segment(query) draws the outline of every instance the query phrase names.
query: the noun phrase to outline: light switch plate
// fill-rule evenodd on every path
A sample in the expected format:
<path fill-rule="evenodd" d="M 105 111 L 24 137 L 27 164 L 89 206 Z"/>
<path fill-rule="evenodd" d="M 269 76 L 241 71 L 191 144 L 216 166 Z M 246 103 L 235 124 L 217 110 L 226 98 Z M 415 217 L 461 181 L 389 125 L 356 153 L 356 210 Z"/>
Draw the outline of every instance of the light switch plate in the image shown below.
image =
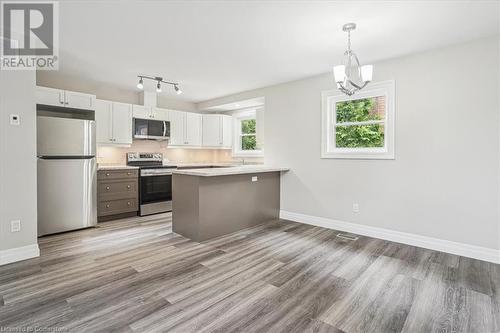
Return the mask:
<path fill-rule="evenodd" d="M 251 180 L 253 181 L 251 182 L 257 182 L 258 181 L 258 177 L 256 176 L 252 176 Z"/>
<path fill-rule="evenodd" d="M 11 226 L 11 232 L 19 232 L 21 229 L 21 221 L 19 220 L 13 220 L 10 222 Z"/>
<path fill-rule="evenodd" d="M 16 114 L 10 114 L 10 124 L 13 125 L 17 126 L 20 125 L 20 116 Z"/>

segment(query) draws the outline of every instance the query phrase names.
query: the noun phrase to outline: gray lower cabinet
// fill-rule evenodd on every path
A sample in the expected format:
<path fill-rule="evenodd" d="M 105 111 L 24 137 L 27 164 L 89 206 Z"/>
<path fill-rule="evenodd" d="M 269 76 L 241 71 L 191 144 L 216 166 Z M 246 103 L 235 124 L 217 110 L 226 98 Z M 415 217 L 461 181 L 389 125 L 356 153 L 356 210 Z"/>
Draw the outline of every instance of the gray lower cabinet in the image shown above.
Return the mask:
<path fill-rule="evenodd" d="M 97 204 L 99 221 L 109 220 L 130 215 L 136 215 L 138 210 L 138 169 L 121 169 L 117 170 L 98 170 L 98 190 L 97 194 L 98 206 Z"/>

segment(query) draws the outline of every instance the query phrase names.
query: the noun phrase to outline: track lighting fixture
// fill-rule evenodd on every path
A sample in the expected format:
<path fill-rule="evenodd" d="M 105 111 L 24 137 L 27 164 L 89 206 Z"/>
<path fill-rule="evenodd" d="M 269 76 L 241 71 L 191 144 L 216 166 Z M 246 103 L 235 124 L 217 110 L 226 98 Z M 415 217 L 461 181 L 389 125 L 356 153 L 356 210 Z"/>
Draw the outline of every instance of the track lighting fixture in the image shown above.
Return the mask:
<path fill-rule="evenodd" d="M 179 84 L 174 82 L 164 81 L 162 77 L 143 75 L 138 75 L 139 81 L 137 85 L 137 88 L 142 90 L 143 89 L 144 89 L 143 79 L 147 79 L 156 81 L 157 82 L 156 87 L 156 92 L 160 93 L 162 91 L 161 84 L 162 83 L 168 84 L 173 86 L 175 91 L 177 94 L 181 94 L 182 90 L 179 88 Z"/>
<path fill-rule="evenodd" d="M 137 85 L 137 89 L 138 88 L 142 90 L 144 87 L 143 85 L 143 81 L 142 77 L 141 77 Z"/>

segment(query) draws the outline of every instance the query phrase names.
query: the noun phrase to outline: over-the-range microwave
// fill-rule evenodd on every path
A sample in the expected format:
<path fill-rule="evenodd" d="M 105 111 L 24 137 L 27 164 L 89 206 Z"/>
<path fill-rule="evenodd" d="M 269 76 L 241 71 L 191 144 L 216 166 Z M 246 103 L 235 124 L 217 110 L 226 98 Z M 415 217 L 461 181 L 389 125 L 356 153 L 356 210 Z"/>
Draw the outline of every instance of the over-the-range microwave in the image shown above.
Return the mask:
<path fill-rule="evenodd" d="M 133 121 L 133 138 L 136 139 L 162 140 L 168 140 L 170 137 L 170 122 L 168 121 L 154 120 L 134 118 Z"/>

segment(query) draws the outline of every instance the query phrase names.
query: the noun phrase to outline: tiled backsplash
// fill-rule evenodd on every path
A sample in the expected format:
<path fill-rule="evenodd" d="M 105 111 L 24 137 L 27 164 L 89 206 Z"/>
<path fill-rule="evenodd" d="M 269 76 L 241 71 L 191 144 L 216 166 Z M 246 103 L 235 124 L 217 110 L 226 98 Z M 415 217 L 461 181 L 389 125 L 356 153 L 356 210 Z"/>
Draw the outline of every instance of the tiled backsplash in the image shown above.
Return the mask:
<path fill-rule="evenodd" d="M 165 158 L 172 162 L 192 163 L 195 162 L 229 162 L 233 161 L 231 150 L 201 149 L 167 148 L 167 142 L 141 140 L 134 140 L 133 144 L 129 147 L 98 146 L 97 151 L 97 159 L 100 164 L 126 164 L 126 153 L 131 152 L 157 152 L 162 153 Z M 261 162 L 261 159 L 256 159 L 256 162 Z M 234 159 L 237 161 L 240 159 Z"/>

